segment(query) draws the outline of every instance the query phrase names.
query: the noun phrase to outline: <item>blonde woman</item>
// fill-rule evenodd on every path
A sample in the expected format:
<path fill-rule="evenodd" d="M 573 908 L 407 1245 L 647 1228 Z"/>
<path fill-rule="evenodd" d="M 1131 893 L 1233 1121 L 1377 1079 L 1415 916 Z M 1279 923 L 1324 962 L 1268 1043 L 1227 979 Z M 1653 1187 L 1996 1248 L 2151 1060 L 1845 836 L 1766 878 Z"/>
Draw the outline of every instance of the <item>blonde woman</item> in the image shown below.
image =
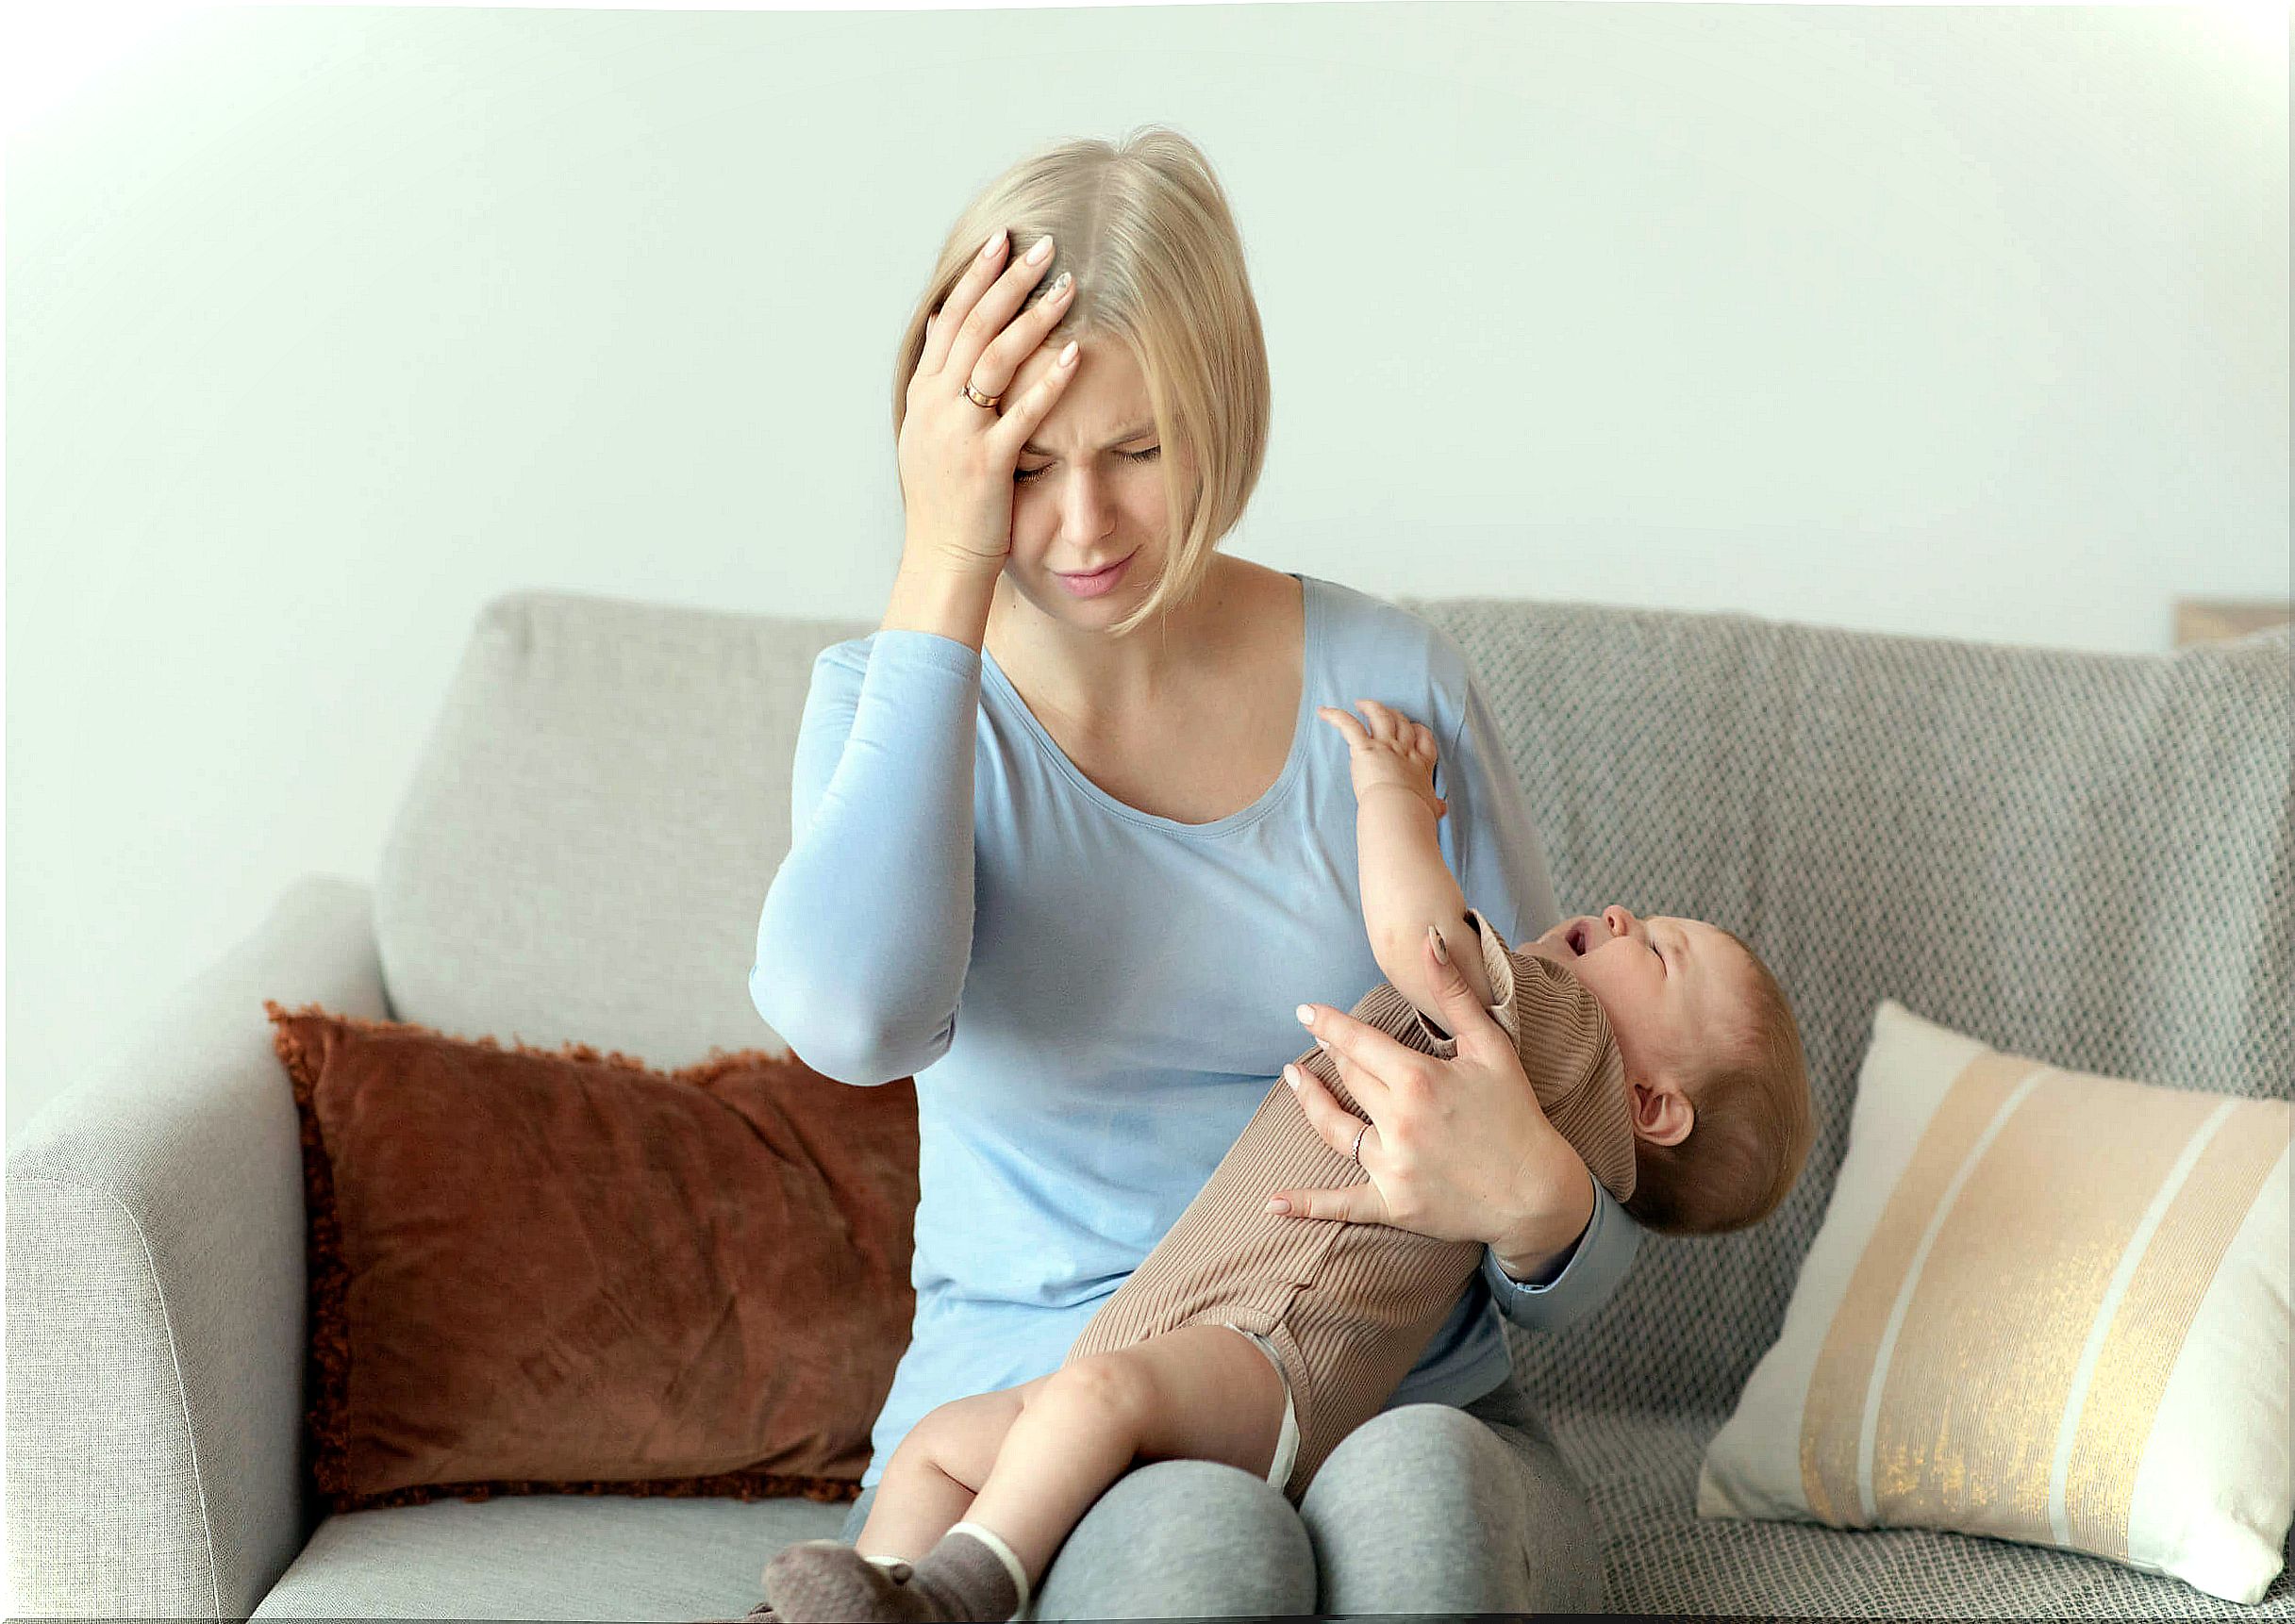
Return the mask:
<path fill-rule="evenodd" d="M 1485 700 L 1453 641 L 1409 612 L 1329 581 L 1267 569 L 1218 552 L 1254 489 L 1267 445 L 1271 388 L 1260 325 L 1229 207 L 1203 155 L 1181 135 L 1153 126 L 1121 142 L 1073 141 L 1024 158 L 978 196 L 949 238 L 896 360 L 893 413 L 906 536 L 880 628 L 817 660 L 792 769 L 792 844 L 764 900 L 750 986 L 759 1014 L 818 1071 L 860 1086 L 915 1076 L 921 1141 L 912 1334 L 873 1433 L 873 1454 L 841 1536 L 897 1576 L 963 1520 L 977 1486 L 944 1478 L 903 1497 L 931 1526 L 869 1529 L 876 1486 L 906 1430 L 942 1401 L 1044 1376 L 1203 1186 L 1306 1032 L 1332 1042 L 1360 1118 L 1309 1078 L 1298 1101 L 1323 1138 L 1364 1168 L 1353 1188 L 1279 1191 L 1295 1221 L 1370 1220 L 1487 1248 L 1478 1279 L 1382 1411 L 1338 1444 L 1298 1506 L 1259 1476 L 1214 1460 L 1139 1461 L 1094 1503 L 1022 1600 L 1021 1617 L 1588 1610 L 1600 1604 L 1601 1563 L 1587 1497 L 1513 1379 L 1500 1321 L 1553 1330 L 1599 1306 L 1631 1263 L 1639 1231 L 1542 1115 L 1509 1048 L 1430 1060 L 1341 1012 L 1382 976 L 1362 927 L 1348 747 L 1316 712 L 1367 698 L 1427 723 L 1438 742 L 1443 857 L 1508 940 L 1536 939 L 1558 920 L 1543 861 Z M 1018 1566 L 989 1534 L 982 1558 Z"/>

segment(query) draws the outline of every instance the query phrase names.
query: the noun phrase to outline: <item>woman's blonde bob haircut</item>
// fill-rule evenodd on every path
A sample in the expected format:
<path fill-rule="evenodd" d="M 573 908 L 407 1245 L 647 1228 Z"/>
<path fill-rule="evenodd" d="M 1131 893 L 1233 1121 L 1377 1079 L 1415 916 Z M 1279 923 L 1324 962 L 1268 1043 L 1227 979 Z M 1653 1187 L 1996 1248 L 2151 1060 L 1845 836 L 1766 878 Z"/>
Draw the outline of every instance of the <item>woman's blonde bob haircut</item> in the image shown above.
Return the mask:
<path fill-rule="evenodd" d="M 906 388 L 922 357 L 926 316 L 936 315 L 991 232 L 1006 226 L 1015 257 L 1048 234 L 1056 248 L 1021 308 L 1032 307 L 1065 267 L 1077 283 L 1072 308 L 1044 342 L 1055 353 L 1071 338 L 1126 344 L 1145 380 L 1164 456 L 1159 459 L 1171 524 L 1165 569 L 1142 605 L 1109 631 L 1120 637 L 1189 600 L 1209 573 L 1214 549 L 1239 520 L 1263 467 L 1271 410 L 1271 385 L 1261 324 L 1246 274 L 1242 246 L 1223 192 L 1198 146 L 1172 128 L 1149 124 L 1115 143 L 1098 140 L 1073 141 L 1027 155 L 985 188 L 951 226 L 925 291 L 912 312 L 894 370 L 893 422 L 896 440 L 905 415 Z"/>

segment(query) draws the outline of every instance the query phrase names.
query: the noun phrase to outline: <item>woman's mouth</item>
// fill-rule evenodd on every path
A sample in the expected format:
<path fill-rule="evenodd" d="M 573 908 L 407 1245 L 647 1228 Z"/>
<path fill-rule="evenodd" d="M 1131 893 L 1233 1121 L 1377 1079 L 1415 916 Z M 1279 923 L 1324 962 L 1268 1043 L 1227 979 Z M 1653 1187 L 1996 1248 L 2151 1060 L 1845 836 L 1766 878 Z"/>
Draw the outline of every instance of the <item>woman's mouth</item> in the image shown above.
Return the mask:
<path fill-rule="evenodd" d="M 1133 553 L 1095 572 L 1077 574 L 1055 572 L 1063 588 L 1071 595 L 1079 598 L 1091 598 L 1104 595 L 1114 588 L 1125 572 L 1128 564 L 1138 552 L 1136 548 Z"/>

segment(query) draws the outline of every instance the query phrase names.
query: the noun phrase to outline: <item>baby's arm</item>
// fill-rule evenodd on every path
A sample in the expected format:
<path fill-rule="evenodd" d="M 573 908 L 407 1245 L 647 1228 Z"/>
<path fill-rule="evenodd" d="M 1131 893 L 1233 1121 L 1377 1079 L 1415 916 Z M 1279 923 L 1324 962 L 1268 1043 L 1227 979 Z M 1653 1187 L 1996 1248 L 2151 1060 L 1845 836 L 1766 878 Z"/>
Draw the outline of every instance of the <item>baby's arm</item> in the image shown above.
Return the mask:
<path fill-rule="evenodd" d="M 1446 804 L 1433 794 L 1432 776 L 1437 754 L 1431 730 L 1371 700 L 1358 700 L 1368 723 L 1330 705 L 1317 710 L 1349 739 L 1351 774 L 1358 804 L 1357 846 L 1364 923 L 1376 960 L 1389 982 L 1441 1031 L 1439 1005 L 1422 965 L 1426 930 L 1433 925 L 1479 1002 L 1487 1007 L 1492 995 L 1476 932 L 1466 920 L 1463 894 L 1442 858 L 1436 827 Z"/>

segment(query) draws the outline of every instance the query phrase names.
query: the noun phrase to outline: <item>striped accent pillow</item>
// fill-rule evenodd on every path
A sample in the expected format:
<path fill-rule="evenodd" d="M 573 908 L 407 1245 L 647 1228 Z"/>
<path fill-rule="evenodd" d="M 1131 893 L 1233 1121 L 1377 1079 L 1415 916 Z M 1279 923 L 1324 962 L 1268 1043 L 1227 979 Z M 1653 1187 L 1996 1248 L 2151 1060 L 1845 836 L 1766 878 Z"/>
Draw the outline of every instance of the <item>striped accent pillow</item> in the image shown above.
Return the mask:
<path fill-rule="evenodd" d="M 1778 1338 L 1754 1368 L 1734 1413 L 1706 1449 L 1696 1494 L 1700 1516 L 1813 1521 L 1842 1528 L 1937 1528 L 2081 1551 L 2182 1580 L 2217 1598 L 2253 1604 L 2279 1571 L 2290 1514 L 2289 1105 L 2063 1070 L 1991 1049 L 1883 1001 L 1858 1082 L 1846 1154 L 1822 1222 L 1798 1274 Z"/>

